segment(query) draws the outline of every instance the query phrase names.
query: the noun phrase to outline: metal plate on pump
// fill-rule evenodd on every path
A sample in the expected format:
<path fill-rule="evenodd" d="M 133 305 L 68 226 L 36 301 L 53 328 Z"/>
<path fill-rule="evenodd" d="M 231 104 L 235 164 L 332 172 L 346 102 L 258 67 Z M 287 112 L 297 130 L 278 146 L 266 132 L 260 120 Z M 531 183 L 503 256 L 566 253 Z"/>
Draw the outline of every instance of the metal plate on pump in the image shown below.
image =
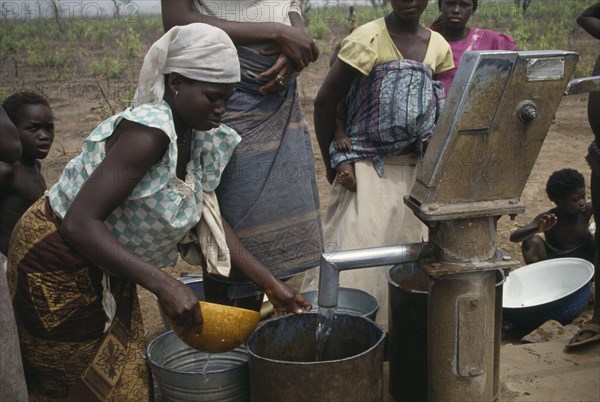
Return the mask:
<path fill-rule="evenodd" d="M 528 60 L 526 77 L 528 81 L 561 80 L 564 76 L 565 59 L 561 57 L 543 57 L 539 58 L 532 58 Z"/>
<path fill-rule="evenodd" d="M 498 51 L 466 52 L 462 60 L 424 158 L 419 168 L 417 179 L 410 195 L 404 200 L 420 219 L 428 221 L 519 213 L 524 211 L 520 197 L 531 172 L 562 96 L 575 69 L 578 56 L 575 52 L 554 51 L 510 52 Z"/>

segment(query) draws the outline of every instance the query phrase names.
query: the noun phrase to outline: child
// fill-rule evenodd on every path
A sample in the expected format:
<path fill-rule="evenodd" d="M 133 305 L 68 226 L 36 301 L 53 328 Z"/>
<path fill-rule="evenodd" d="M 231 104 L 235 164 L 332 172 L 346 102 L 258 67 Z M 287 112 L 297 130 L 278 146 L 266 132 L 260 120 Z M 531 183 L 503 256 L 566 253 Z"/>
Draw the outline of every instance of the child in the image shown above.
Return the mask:
<path fill-rule="evenodd" d="M 556 207 L 535 217 L 531 223 L 518 229 L 511 234 L 510 240 L 514 242 L 522 242 L 522 251 L 525 262 L 529 264 L 544 260 L 565 257 L 574 257 L 581 258 L 594 262 L 594 240 L 588 228 L 593 211 L 591 203 L 586 203 L 585 198 L 586 194 L 584 178 L 578 171 L 568 168 L 554 172 L 547 181 L 546 191 L 549 199 L 555 203 Z M 539 232 L 545 233 L 543 238 L 535 234 Z"/>
<path fill-rule="evenodd" d="M 329 182 L 333 184 L 323 226 L 325 243 L 330 245 L 329 251 L 381 246 L 422 241 L 427 229 L 404 203 L 403 198 L 411 189 L 416 178 L 417 144 L 431 134 L 439 106 L 432 82 L 432 76 L 453 67 L 451 48 L 441 35 L 422 26 L 419 21 L 428 4 L 427 0 L 392 0 L 393 11 L 386 16 L 360 26 L 344 39 L 338 56 L 323 82 L 315 100 L 315 130 Z M 341 272 L 340 285 L 363 289 L 377 297 L 381 305 L 377 319 L 378 323 L 387 324 L 387 284 L 383 267 Z M 352 151 L 330 153 L 330 146 L 334 149 L 335 120 L 337 104 L 346 101 L 346 133 L 352 141 Z M 350 191 L 339 182 L 343 180 L 340 176 L 335 180 L 338 154 L 342 156 L 339 162 L 354 163 L 356 191 Z M 318 276 L 311 271 L 305 275 L 303 289 L 313 288 L 316 284 L 311 282 Z M 408 76 L 423 84 L 423 94 L 405 83 Z"/>
<path fill-rule="evenodd" d="M 0 162 L 0 188 L 2 189 L 0 197 L 0 252 L 6 257 L 8 250 L 8 244 L 14 226 L 23 213 L 38 199 L 42 196 L 47 187 L 41 171 L 41 164 L 39 160 L 47 157 L 54 139 L 54 120 L 52 112 L 47 100 L 38 94 L 25 92 L 14 94 L 6 99 L 2 105 L 11 121 L 17 128 L 22 146 L 22 153 L 20 159 L 12 164 Z"/>
<path fill-rule="evenodd" d="M 429 138 L 443 104 L 443 86 L 434 80 L 434 76 L 453 67 L 449 44 L 440 35 L 422 26 L 418 19 L 428 2 L 415 0 L 411 2 L 393 2 L 394 12 L 383 18 L 373 21 L 358 28 L 344 40 L 336 63 L 351 73 L 351 85 L 345 92 L 345 105 L 341 104 L 337 111 L 336 127 L 333 134 L 334 141 L 328 144 L 330 168 L 336 169 L 338 182 L 349 191 L 356 191 L 356 180 L 352 163 L 370 157 L 379 176 L 383 176 L 384 166 L 382 158 L 412 153 L 421 158 L 423 153 L 423 142 Z M 340 77 L 332 76 L 339 82 L 331 83 L 339 85 Z M 335 64 L 331 71 L 338 75 Z M 366 37 L 372 38 L 374 42 L 368 43 Z"/>

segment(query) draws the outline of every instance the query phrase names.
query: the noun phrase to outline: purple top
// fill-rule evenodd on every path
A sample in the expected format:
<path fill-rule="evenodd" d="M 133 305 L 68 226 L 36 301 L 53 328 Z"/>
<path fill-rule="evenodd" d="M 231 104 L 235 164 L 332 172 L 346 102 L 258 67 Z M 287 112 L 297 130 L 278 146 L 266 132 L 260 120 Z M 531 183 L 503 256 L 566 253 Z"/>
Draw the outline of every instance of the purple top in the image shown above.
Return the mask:
<path fill-rule="evenodd" d="M 464 52 L 468 51 L 491 50 L 507 50 L 512 51 L 516 49 L 516 45 L 512 37 L 486 29 L 471 27 L 466 38 L 458 41 L 449 41 L 453 57 L 455 67 L 436 75 L 436 79 L 443 82 L 446 96 L 449 92 L 449 90 Z"/>

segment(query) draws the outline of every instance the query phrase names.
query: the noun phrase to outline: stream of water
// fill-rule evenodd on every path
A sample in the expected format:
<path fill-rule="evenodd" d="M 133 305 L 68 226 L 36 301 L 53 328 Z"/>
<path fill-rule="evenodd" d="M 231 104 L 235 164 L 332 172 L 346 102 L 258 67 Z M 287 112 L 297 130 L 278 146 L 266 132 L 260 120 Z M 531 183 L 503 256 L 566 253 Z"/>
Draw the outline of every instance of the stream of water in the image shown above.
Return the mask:
<path fill-rule="evenodd" d="M 319 307 L 318 310 L 317 320 L 316 341 L 317 346 L 315 360 L 317 361 L 321 361 L 323 357 L 323 351 L 327 340 L 331 332 L 332 327 L 334 318 L 335 308 L 327 308 Z"/>
<path fill-rule="evenodd" d="M 207 382 L 208 380 L 207 373 L 207 369 L 210 362 L 211 354 L 207 354 L 206 356 L 206 360 L 203 363 L 201 370 L 201 374 L 204 382 Z"/>

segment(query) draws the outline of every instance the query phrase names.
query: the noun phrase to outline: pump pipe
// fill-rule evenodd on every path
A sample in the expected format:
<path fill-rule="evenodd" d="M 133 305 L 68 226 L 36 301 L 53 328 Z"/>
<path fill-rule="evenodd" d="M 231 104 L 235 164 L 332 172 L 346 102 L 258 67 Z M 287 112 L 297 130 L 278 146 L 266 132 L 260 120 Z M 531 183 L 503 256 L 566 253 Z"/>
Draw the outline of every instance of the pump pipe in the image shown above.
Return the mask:
<path fill-rule="evenodd" d="M 416 262 L 420 254 L 426 243 L 421 242 L 419 243 L 407 243 L 399 245 L 359 249 L 324 253 L 321 256 L 319 281 L 318 302 L 319 307 L 328 308 L 333 308 L 337 307 L 338 298 L 339 276 L 339 271 L 386 265 L 393 265 L 403 263 Z"/>

